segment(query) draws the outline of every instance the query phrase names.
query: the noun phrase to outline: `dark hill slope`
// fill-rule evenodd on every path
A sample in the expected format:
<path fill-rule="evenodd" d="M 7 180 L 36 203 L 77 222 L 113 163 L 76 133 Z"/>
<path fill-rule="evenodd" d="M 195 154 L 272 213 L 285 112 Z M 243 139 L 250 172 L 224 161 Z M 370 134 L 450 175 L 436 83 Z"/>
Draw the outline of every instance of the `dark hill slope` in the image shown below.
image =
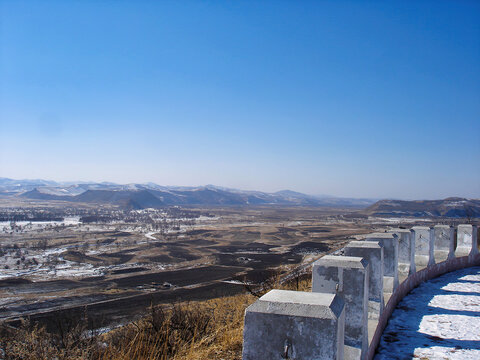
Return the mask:
<path fill-rule="evenodd" d="M 274 193 L 269 193 L 257 191 L 245 191 L 218 187 L 211 185 L 190 188 L 186 187 L 163 187 L 153 184 L 134 184 L 120 185 L 104 183 L 89 183 L 87 184 L 69 184 L 54 186 L 42 186 L 16 195 L 24 198 L 40 200 L 59 200 L 76 203 L 105 204 L 129 208 L 140 209 L 152 207 L 156 208 L 175 205 L 212 206 L 278 205 L 293 206 L 314 206 L 364 208 L 374 202 L 370 199 L 355 199 L 328 197 L 317 197 L 287 190 Z M 2 194 L 0 185 L 0 195 Z"/>
<path fill-rule="evenodd" d="M 413 201 L 391 200 L 380 200 L 361 212 L 365 214 L 377 216 L 407 216 L 422 217 L 426 216 L 445 217 L 452 217 L 467 218 L 480 217 L 480 200 L 476 199 L 454 198 L 449 198 L 442 200 L 425 200 Z"/>
<path fill-rule="evenodd" d="M 190 191 L 175 191 L 175 194 L 179 195 L 184 196 L 188 204 L 193 205 L 244 205 L 248 203 L 245 195 L 238 194 L 221 190 L 214 190 L 206 188 Z"/>
<path fill-rule="evenodd" d="M 88 203 L 103 203 L 113 205 L 117 205 L 123 207 L 136 209 L 153 208 L 161 207 L 165 205 L 161 200 L 149 191 L 145 190 L 135 191 L 130 191 L 126 190 L 122 191 L 106 190 L 87 190 L 87 191 L 77 196 L 73 197 L 74 201 Z"/>
<path fill-rule="evenodd" d="M 28 191 L 20 195 L 22 197 L 30 199 L 43 200 L 55 200 L 72 201 L 73 197 L 71 196 L 67 196 L 55 195 L 41 192 L 36 188 L 32 189 L 34 190 Z"/>

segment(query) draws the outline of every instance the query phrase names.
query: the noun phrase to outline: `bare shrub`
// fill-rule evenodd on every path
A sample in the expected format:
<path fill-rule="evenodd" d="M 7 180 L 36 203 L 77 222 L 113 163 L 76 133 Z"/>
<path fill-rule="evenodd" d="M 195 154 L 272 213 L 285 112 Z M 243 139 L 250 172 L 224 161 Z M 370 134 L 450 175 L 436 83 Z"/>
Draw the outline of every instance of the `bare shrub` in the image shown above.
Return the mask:
<path fill-rule="evenodd" d="M 255 301 L 257 297 L 250 294 L 234 295 L 205 301 L 174 304 L 170 306 L 150 306 L 147 315 L 141 319 L 102 335 L 89 332 L 86 309 L 82 317 L 68 316 L 63 313 L 58 318 L 50 332 L 25 320 L 17 330 L 7 326 L 0 326 L 0 346 L 5 352 L 4 360 L 42 360 L 46 359 L 71 360 L 85 359 L 104 360 L 164 360 L 168 359 L 179 360 L 221 359 L 228 360 L 241 359 L 242 346 L 243 318 L 246 307 Z M 266 292 L 270 287 L 306 291 L 311 287 L 310 274 L 300 274 L 281 284 L 278 275 L 267 282 L 260 292 Z"/>

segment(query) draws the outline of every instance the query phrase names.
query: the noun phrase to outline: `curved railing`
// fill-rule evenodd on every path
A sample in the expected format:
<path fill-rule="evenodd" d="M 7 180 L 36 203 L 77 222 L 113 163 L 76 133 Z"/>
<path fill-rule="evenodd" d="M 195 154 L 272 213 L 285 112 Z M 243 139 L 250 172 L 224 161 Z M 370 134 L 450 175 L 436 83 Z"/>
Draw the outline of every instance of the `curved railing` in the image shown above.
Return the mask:
<path fill-rule="evenodd" d="M 246 309 L 244 332 L 243 359 L 372 359 L 389 318 L 401 299 L 422 282 L 451 271 L 480 264 L 480 255 L 478 251 L 478 230 L 476 225 L 459 225 L 457 230 L 444 224 L 431 227 L 414 227 L 410 230 L 401 229 L 367 235 L 365 241 L 351 241 L 342 251 L 343 255 L 327 255 L 314 262 L 312 272 L 312 292 L 272 290 Z"/>

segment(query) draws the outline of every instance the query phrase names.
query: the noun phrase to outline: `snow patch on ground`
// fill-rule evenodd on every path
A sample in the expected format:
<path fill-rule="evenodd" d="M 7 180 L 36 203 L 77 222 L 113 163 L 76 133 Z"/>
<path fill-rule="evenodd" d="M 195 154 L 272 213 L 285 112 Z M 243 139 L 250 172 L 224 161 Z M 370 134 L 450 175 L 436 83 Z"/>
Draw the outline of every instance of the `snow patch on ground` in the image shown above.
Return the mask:
<path fill-rule="evenodd" d="M 144 234 L 146 238 L 154 240 L 159 240 L 154 236 L 153 235 L 158 232 L 150 232 L 145 234 Z"/>
<path fill-rule="evenodd" d="M 0 299 L 0 306 L 11 305 L 9 304 L 14 304 L 18 301 L 23 299 L 20 297 L 6 297 L 8 298 L 4 298 Z"/>
<path fill-rule="evenodd" d="M 469 281 L 480 282 L 480 275 L 472 274 L 468 275 L 466 275 L 458 279 L 460 280 Z"/>
<path fill-rule="evenodd" d="M 473 267 L 446 274 L 440 277 L 424 283 L 415 289 L 400 302 L 391 317 L 380 342 L 375 359 L 406 359 L 413 358 L 436 359 L 480 359 L 480 267 Z"/>
<path fill-rule="evenodd" d="M 476 292 L 480 293 L 480 279 L 474 282 L 460 282 L 452 283 L 448 284 L 443 287 L 442 286 L 442 290 L 454 292 L 460 292 L 465 293 L 472 292 Z"/>
<path fill-rule="evenodd" d="M 429 306 L 438 308 L 443 309 L 455 311 L 471 311 L 480 312 L 480 295 L 463 295 L 454 294 L 452 295 L 435 295 L 433 299 L 430 301 Z M 479 335 L 480 338 L 480 332 Z"/>

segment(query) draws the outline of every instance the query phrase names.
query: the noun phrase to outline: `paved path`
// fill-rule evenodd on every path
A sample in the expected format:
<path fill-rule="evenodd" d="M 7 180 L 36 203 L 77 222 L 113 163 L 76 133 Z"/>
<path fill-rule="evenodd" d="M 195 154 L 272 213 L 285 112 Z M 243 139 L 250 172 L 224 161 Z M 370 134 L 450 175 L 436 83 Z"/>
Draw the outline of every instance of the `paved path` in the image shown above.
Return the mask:
<path fill-rule="evenodd" d="M 473 267 L 446 274 L 424 283 L 415 289 L 400 302 L 391 317 L 382 337 L 375 360 L 390 359 L 480 359 L 480 267 Z"/>

